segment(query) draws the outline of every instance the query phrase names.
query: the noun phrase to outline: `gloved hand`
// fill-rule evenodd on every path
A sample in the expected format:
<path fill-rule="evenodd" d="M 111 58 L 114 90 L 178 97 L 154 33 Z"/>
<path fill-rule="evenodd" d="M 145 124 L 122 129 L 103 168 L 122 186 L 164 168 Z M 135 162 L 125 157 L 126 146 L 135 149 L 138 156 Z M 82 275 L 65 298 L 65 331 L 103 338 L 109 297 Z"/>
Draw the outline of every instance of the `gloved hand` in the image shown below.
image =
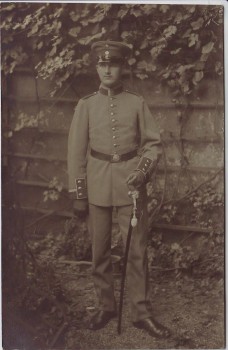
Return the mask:
<path fill-rule="evenodd" d="M 88 213 L 88 203 L 87 199 L 75 199 L 73 203 L 73 211 L 76 216 L 80 218 L 85 218 Z"/>
<path fill-rule="evenodd" d="M 145 182 L 145 178 L 144 174 L 140 171 L 135 170 L 129 175 L 126 181 L 130 190 L 133 191 L 131 190 L 139 189 Z"/>

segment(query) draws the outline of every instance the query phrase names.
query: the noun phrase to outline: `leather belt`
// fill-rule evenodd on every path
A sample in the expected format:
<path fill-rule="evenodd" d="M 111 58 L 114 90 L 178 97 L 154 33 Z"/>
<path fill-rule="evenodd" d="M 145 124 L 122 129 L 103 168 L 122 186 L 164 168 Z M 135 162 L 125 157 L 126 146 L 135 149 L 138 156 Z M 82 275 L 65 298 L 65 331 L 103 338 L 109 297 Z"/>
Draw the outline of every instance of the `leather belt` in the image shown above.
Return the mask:
<path fill-rule="evenodd" d="M 91 150 L 91 156 L 97 159 L 107 161 L 113 163 L 115 163 L 129 160 L 136 156 L 137 154 L 137 150 L 134 150 L 124 154 L 118 155 L 120 154 L 112 154 L 110 155 L 98 152 L 92 149 Z"/>

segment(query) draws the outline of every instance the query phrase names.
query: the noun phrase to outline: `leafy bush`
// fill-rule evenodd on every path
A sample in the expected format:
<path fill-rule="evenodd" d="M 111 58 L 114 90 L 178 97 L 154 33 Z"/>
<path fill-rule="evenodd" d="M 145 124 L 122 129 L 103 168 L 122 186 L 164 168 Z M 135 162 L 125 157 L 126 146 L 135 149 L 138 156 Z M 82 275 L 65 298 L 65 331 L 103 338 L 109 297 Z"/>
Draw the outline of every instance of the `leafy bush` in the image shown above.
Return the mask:
<path fill-rule="evenodd" d="M 67 258 L 74 260 L 91 260 L 91 240 L 89 235 L 87 226 L 85 221 L 79 219 L 73 218 L 74 219 L 67 220 L 65 224 L 65 231 L 64 238 L 59 248 L 58 254 L 67 256 Z"/>

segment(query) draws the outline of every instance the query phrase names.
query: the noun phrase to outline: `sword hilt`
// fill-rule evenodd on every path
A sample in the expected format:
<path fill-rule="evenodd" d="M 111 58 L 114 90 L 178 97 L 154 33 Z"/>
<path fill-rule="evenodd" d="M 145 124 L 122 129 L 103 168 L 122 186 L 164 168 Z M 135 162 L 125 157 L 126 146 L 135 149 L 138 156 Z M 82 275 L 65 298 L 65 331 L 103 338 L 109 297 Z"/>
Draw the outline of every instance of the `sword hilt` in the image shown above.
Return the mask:
<path fill-rule="evenodd" d="M 136 227 L 138 222 L 136 215 L 137 209 L 137 200 L 139 196 L 139 191 L 135 190 L 134 191 L 130 191 L 128 192 L 129 198 L 130 196 L 133 200 L 133 206 L 132 213 L 133 215 L 131 221 L 131 225 L 132 227 Z"/>

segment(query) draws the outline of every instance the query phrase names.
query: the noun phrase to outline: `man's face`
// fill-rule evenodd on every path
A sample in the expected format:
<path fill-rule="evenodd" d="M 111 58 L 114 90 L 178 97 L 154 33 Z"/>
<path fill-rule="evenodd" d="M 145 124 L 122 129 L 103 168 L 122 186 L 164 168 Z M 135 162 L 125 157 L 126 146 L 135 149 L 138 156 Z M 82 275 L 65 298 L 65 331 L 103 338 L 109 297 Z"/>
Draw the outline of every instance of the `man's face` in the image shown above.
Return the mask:
<path fill-rule="evenodd" d="M 102 85 L 108 88 L 114 87 L 121 79 L 122 71 L 122 64 L 120 63 L 105 62 L 101 62 L 97 64 L 97 71 Z"/>

